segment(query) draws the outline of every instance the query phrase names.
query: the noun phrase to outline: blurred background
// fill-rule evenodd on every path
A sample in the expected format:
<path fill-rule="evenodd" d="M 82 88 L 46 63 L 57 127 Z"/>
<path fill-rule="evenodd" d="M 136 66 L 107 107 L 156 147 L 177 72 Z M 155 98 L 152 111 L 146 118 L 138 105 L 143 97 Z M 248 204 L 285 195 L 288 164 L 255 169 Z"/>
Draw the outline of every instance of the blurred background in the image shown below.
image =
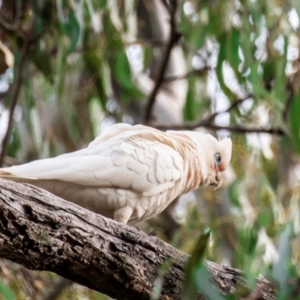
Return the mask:
<path fill-rule="evenodd" d="M 233 141 L 233 156 L 223 187 L 218 190 L 204 189 L 183 196 L 157 217 L 138 225 L 143 231 L 150 232 L 181 250 L 190 253 L 205 227 L 212 229 L 205 258 L 242 269 L 246 273 L 250 286 L 259 274 L 274 277 L 296 300 L 299 293 L 295 287 L 299 276 L 295 267 L 300 261 L 300 218 L 299 213 L 300 179 L 300 60 L 299 56 L 300 38 L 300 2 L 296 0 L 151 0 L 14 0 L 1 0 L 0 8 L 0 162 L 4 166 L 57 155 L 84 147 L 105 128 L 119 122 L 146 124 L 164 130 L 201 130 L 219 137 L 230 136 Z M 0 299 L 108 299 L 107 297 L 46 272 L 34 272 L 5 260 L 0 260 Z"/>

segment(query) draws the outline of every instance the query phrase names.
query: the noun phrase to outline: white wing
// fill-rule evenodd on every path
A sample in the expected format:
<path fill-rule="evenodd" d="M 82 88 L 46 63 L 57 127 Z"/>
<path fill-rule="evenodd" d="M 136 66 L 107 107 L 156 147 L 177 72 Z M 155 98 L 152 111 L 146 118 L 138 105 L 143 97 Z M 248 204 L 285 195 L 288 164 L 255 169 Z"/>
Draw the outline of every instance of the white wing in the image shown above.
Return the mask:
<path fill-rule="evenodd" d="M 183 160 L 180 154 L 171 147 L 162 142 L 163 139 L 170 139 L 163 133 L 151 129 L 147 129 L 147 136 L 151 135 L 151 139 L 144 138 L 140 134 L 144 126 L 132 127 L 128 125 L 123 128 L 119 126 L 95 139 L 87 148 L 71 153 L 62 155 L 54 158 L 38 160 L 27 164 L 1 169 L 17 177 L 31 178 L 35 178 L 39 180 L 57 180 L 74 183 L 85 186 L 104 187 L 117 187 L 125 189 L 132 189 L 142 193 L 146 196 L 155 195 L 165 190 L 173 187 L 183 174 Z M 159 140 L 156 134 L 160 135 Z"/>

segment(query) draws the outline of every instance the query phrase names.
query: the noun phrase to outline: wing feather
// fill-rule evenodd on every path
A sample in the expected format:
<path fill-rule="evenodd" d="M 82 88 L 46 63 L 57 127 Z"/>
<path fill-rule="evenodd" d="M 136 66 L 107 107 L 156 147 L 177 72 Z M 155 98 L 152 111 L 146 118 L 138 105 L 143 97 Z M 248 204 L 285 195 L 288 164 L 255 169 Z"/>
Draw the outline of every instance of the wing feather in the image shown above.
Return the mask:
<path fill-rule="evenodd" d="M 164 133 L 160 132 L 159 139 L 156 130 L 151 136 L 151 129 L 146 131 L 150 137 L 149 139 L 139 135 L 141 128 L 137 128 L 126 126 L 120 126 L 98 138 L 91 142 L 87 148 L 71 153 L 66 154 L 53 158 L 45 159 L 36 161 L 22 165 L 1 169 L 14 176 L 25 178 L 25 177 L 36 178 L 40 180 L 57 180 L 74 183 L 85 186 L 112 187 L 128 189 L 132 189 L 145 195 L 154 195 L 160 193 L 166 189 L 173 187 L 183 174 L 183 160 L 181 156 L 172 146 L 168 146 L 173 143 L 164 143 L 163 138 L 170 139 L 169 137 L 163 137 Z M 135 128 L 131 132 L 129 128 Z"/>

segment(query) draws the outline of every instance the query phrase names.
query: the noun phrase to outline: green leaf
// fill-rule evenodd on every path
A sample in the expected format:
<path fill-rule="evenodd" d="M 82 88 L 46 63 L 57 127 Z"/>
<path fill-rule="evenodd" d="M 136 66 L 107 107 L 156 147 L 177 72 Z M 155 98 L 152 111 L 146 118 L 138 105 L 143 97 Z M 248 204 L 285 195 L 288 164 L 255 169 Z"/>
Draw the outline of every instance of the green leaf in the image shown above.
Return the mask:
<path fill-rule="evenodd" d="M 183 113 L 185 122 L 186 121 L 191 121 L 195 120 L 197 110 L 195 110 L 195 95 L 196 95 L 195 91 L 195 87 L 196 81 L 194 77 L 190 77 L 188 81 L 189 85 L 185 104 Z"/>
<path fill-rule="evenodd" d="M 151 47 L 144 47 L 143 58 L 144 71 L 146 71 L 149 67 L 149 65 L 152 59 L 153 55 L 153 48 Z"/>
<path fill-rule="evenodd" d="M 237 70 L 241 61 L 239 54 L 240 36 L 239 31 L 234 28 L 227 34 L 227 49 L 226 54 L 227 52 L 227 58 L 230 64 L 234 70 Z"/>
<path fill-rule="evenodd" d="M 284 102 L 286 98 L 286 84 L 287 78 L 285 72 L 286 72 L 287 54 L 287 50 L 288 44 L 287 37 L 285 37 L 284 40 L 284 51 L 283 55 L 282 55 L 276 59 L 276 62 L 275 67 L 276 65 L 275 74 L 275 80 L 274 84 L 275 94 L 275 99 L 279 102 Z"/>
<path fill-rule="evenodd" d="M 103 63 L 102 58 L 97 52 L 97 49 L 91 49 L 88 51 L 86 51 L 84 56 L 85 62 L 86 71 L 90 74 L 95 77 L 94 82 L 95 80 L 95 90 L 96 90 L 102 106 L 102 108 L 105 112 L 107 100 L 107 96 L 105 92 L 105 86 L 106 82 L 103 77 L 104 76 L 101 76 L 105 71 L 103 67 Z"/>
<path fill-rule="evenodd" d="M 15 296 L 12 290 L 6 285 L 1 281 L 0 282 L 0 295 L 2 295 L 3 296 L 5 300 L 14 300 L 15 298 Z"/>
<path fill-rule="evenodd" d="M 63 27 L 66 35 L 70 38 L 71 42 L 71 43 L 67 52 L 67 54 L 69 54 L 74 51 L 76 47 L 79 40 L 80 34 L 80 25 L 73 11 L 70 11 L 68 15 L 68 19 L 66 23 L 63 24 Z"/>
<path fill-rule="evenodd" d="M 292 102 L 290 109 L 290 124 L 293 141 L 295 145 L 297 152 L 300 153 L 300 107 L 300 90 Z"/>
<path fill-rule="evenodd" d="M 98 4 L 99 8 L 103 9 L 104 8 L 107 6 L 107 0 L 98 0 L 96 3 Z"/>
<path fill-rule="evenodd" d="M 42 49 L 40 45 L 40 43 L 38 43 L 34 45 L 34 47 L 31 52 L 31 59 L 35 65 L 41 72 L 45 77 L 45 78 L 51 82 L 52 82 L 53 78 L 52 75 L 53 71 L 53 67 L 52 62 L 50 58 L 50 56 L 46 49 Z"/>
<path fill-rule="evenodd" d="M 21 141 L 19 131 L 15 128 L 13 128 L 10 139 L 7 151 L 8 155 L 12 157 L 17 157 L 17 154 L 21 147 Z"/>
<path fill-rule="evenodd" d="M 184 279 L 184 283 L 182 293 L 182 299 L 184 300 L 195 299 L 195 296 L 198 290 L 197 284 L 195 281 L 197 280 L 196 275 L 197 272 L 201 265 L 202 260 L 208 243 L 210 235 L 210 230 L 205 230 L 200 236 L 196 244 L 193 252 L 186 266 Z"/>
<path fill-rule="evenodd" d="M 226 42 L 227 44 L 226 36 L 227 38 L 226 34 L 222 34 L 219 38 L 220 47 L 219 50 L 218 59 L 216 69 L 216 74 L 220 85 L 222 90 L 226 96 L 231 100 L 229 101 L 233 101 L 235 98 L 234 94 L 231 91 L 227 86 L 225 83 L 225 81 L 223 75 L 223 64 L 226 60 L 227 56 L 227 49 Z"/>
<path fill-rule="evenodd" d="M 199 291 L 207 297 L 207 299 L 220 300 L 225 300 L 226 298 L 221 294 L 220 293 L 212 283 L 210 279 L 210 275 L 208 271 L 206 266 L 203 265 L 197 270 L 196 275 L 196 281 L 198 288 Z M 194 299 L 192 298 L 191 298 L 189 299 Z"/>
<path fill-rule="evenodd" d="M 248 78 L 251 83 L 253 87 L 253 91 L 254 99 L 257 101 L 261 100 L 260 99 L 260 98 L 264 98 L 268 99 L 271 98 L 271 95 L 262 85 L 261 75 L 259 74 L 258 70 L 260 66 L 260 62 L 258 61 L 256 61 L 252 63 L 250 67 L 250 73 Z"/>
<path fill-rule="evenodd" d="M 172 265 L 173 265 L 174 261 L 173 259 L 169 259 L 164 262 L 161 267 L 160 267 L 158 276 L 154 282 L 153 287 L 153 288 L 150 299 L 153 300 L 157 300 L 161 298 L 161 292 L 163 288 L 164 278 L 165 274 L 168 272 Z"/>
<path fill-rule="evenodd" d="M 262 182 L 261 190 L 260 194 L 259 201 L 261 205 L 261 210 L 259 214 L 258 215 L 257 222 L 258 228 L 263 227 L 268 231 L 273 231 L 274 229 L 275 222 L 273 208 L 274 208 L 275 196 L 273 192 L 268 184 L 265 180 L 261 180 Z"/>
<path fill-rule="evenodd" d="M 104 9 L 103 12 L 102 16 L 103 20 L 103 26 L 104 26 L 107 37 L 105 41 L 107 44 L 107 49 L 108 49 L 107 53 L 108 57 L 114 57 L 116 52 L 117 53 L 124 47 L 121 34 L 120 33 L 115 26 L 111 20 L 109 11 Z"/>
<path fill-rule="evenodd" d="M 129 62 L 126 54 L 125 51 L 121 50 L 118 54 L 115 61 L 114 68 L 115 74 L 117 79 L 121 86 L 125 88 L 126 89 L 130 89 L 132 84 L 131 77 L 131 72 Z"/>
<path fill-rule="evenodd" d="M 133 82 L 131 77 L 131 71 L 128 59 L 126 54 L 124 50 L 120 48 L 120 50 L 117 54 L 116 59 L 112 61 L 112 64 L 113 74 L 120 85 L 123 89 L 125 93 L 123 96 L 123 100 L 124 99 L 131 97 L 135 99 L 139 99 L 144 97 L 144 94 L 136 88 L 136 86 Z"/>
<path fill-rule="evenodd" d="M 200 32 L 198 27 L 195 27 L 195 24 L 192 24 L 191 28 L 189 28 L 189 33 L 187 33 L 187 37 L 189 37 L 189 41 L 193 46 L 194 49 L 198 50 L 203 46 L 205 39 L 209 33 L 211 25 L 212 24 L 210 24 L 206 26 L 202 26 Z M 201 24 L 198 25 L 201 26 Z"/>
<path fill-rule="evenodd" d="M 292 233 L 292 231 L 291 224 L 287 224 L 285 228 L 281 234 L 280 234 L 278 247 L 279 257 L 278 261 L 276 263 L 273 267 L 272 273 L 273 277 L 277 280 L 278 283 L 280 288 L 279 291 L 279 299 L 282 299 L 287 296 L 288 291 L 288 287 L 289 273 L 287 266 L 287 263 L 291 256 L 291 249 L 290 240 Z"/>
<path fill-rule="evenodd" d="M 257 228 L 253 227 L 246 228 L 239 231 L 239 237 L 241 248 L 243 249 L 242 252 L 245 257 L 247 255 L 252 257 L 255 251 L 258 238 L 258 232 Z"/>

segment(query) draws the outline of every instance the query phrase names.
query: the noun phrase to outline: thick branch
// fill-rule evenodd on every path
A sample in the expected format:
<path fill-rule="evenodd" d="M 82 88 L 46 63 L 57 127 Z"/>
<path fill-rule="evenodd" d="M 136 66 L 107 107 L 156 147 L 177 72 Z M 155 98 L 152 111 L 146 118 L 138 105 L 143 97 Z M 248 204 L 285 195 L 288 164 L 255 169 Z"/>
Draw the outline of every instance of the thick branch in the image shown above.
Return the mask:
<path fill-rule="evenodd" d="M 59 198 L 47 192 L 29 185 L 16 183 L 0 179 L 0 257 L 9 259 L 30 269 L 52 271 L 68 279 L 106 294 L 117 299 L 150 299 L 154 283 L 160 273 L 162 265 L 172 262 L 170 269 L 164 274 L 162 291 L 160 299 L 180 299 L 181 287 L 184 268 L 188 255 L 175 249 L 162 241 L 135 228 L 124 225 L 103 217 Z M 237 282 L 242 282 L 240 271 L 207 262 L 208 269 L 212 276 L 212 280 L 223 293 L 235 292 Z M 274 290 L 268 286 L 268 293 L 264 296 L 260 293 L 260 299 L 275 299 Z M 266 285 L 259 282 L 266 291 Z M 204 299 L 199 294 L 198 299 Z"/>

